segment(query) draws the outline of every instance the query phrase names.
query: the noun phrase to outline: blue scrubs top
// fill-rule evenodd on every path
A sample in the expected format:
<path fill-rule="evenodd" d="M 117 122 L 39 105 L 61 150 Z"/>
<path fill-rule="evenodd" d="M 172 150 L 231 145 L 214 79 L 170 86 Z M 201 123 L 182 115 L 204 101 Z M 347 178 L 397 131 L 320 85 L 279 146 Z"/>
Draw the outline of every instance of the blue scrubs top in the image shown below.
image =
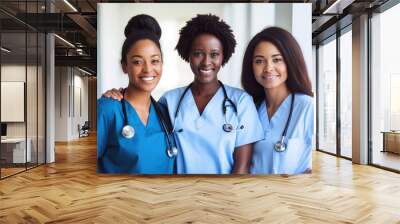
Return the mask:
<path fill-rule="evenodd" d="M 265 139 L 254 144 L 251 173 L 256 174 L 293 174 L 304 173 L 307 169 L 311 170 L 312 156 L 312 139 L 314 131 L 314 102 L 313 98 L 307 95 L 296 93 L 291 120 L 289 124 L 285 141 L 287 147 L 284 152 L 276 152 L 273 145 L 280 140 L 289 115 L 291 101 L 292 95 L 290 95 L 284 100 L 271 119 L 268 118 L 267 109 L 267 105 L 265 101 L 258 107 L 258 113 L 263 126 Z"/>
<path fill-rule="evenodd" d="M 221 86 L 212 98 L 208 103 L 201 115 L 198 110 L 191 90 L 189 89 L 182 100 L 177 118 L 175 120 L 175 112 L 178 105 L 178 102 L 186 87 L 179 88 L 169 91 L 163 95 L 159 101 L 160 104 L 165 105 L 168 109 L 169 116 L 175 131 L 175 135 L 179 153 L 177 159 L 177 172 L 181 174 L 228 174 L 232 172 L 234 163 L 233 155 L 235 148 L 261 140 L 263 136 L 262 126 L 258 117 L 256 108 L 250 95 L 239 89 L 225 85 L 228 97 L 236 104 L 237 110 L 237 115 L 234 111 L 232 107 L 227 106 L 226 119 L 223 114 L 222 107 L 224 96 Z M 226 122 L 232 124 L 235 130 L 231 132 L 225 132 L 222 128 Z"/>
<path fill-rule="evenodd" d="M 153 105 L 151 105 L 147 126 L 142 123 L 135 110 L 127 100 L 118 101 L 110 98 L 99 98 L 97 103 L 98 117 L 98 132 L 97 141 L 98 145 L 97 164 L 97 171 L 101 173 L 124 173 L 147 174 L 173 174 L 174 159 L 168 157 L 166 151 L 168 145 L 166 140 L 166 136 L 163 130 Z M 135 134 L 133 138 L 129 139 L 122 136 L 121 132 L 124 125 L 124 120 L 122 106 L 121 102 L 125 104 L 129 124 L 135 129 Z"/>

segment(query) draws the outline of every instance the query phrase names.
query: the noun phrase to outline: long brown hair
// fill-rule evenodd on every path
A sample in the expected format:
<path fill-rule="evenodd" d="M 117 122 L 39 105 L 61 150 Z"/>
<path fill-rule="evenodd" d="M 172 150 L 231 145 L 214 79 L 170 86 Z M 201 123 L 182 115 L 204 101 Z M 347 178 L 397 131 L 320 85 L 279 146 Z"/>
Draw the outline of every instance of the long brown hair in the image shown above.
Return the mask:
<path fill-rule="evenodd" d="M 249 43 L 246 49 L 243 61 L 241 78 L 243 89 L 252 96 L 255 103 L 258 104 L 262 102 L 265 98 L 264 88 L 256 81 L 252 67 L 254 50 L 259 43 L 265 41 L 270 42 L 277 47 L 280 52 L 281 53 L 287 68 L 288 73 L 288 77 L 286 81 L 287 88 L 293 93 L 302 93 L 311 96 L 313 96 L 311 83 L 308 74 L 306 65 L 300 46 L 293 36 L 287 31 L 278 27 L 270 27 L 263 30 L 254 36 Z"/>

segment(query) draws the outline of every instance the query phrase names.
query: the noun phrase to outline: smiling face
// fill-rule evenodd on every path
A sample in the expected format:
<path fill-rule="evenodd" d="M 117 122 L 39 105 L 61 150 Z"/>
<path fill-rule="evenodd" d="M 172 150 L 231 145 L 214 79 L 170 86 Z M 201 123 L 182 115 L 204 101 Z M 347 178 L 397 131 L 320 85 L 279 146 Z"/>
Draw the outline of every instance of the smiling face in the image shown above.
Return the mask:
<path fill-rule="evenodd" d="M 203 83 L 203 84 L 212 82 L 217 80 L 217 74 L 221 67 L 223 59 L 223 48 L 222 44 L 218 38 L 213 35 L 209 34 L 201 34 L 194 39 L 191 50 L 189 60 L 192 71 L 195 76 L 195 82 Z"/>
<path fill-rule="evenodd" d="M 287 68 L 283 57 L 277 47 L 270 42 L 264 41 L 258 44 L 255 48 L 253 55 L 253 61 L 252 66 L 256 81 L 265 89 L 270 89 L 275 88 L 286 87 L 286 81 L 288 77 Z"/>
<path fill-rule="evenodd" d="M 140 40 L 133 44 L 129 50 L 126 56 L 126 65 L 124 62 L 122 65 L 124 72 L 128 74 L 129 78 L 129 85 L 137 89 L 142 91 L 151 92 L 155 88 L 159 81 L 161 77 L 162 71 L 162 63 L 161 52 L 157 45 L 153 41 L 146 39 Z"/>

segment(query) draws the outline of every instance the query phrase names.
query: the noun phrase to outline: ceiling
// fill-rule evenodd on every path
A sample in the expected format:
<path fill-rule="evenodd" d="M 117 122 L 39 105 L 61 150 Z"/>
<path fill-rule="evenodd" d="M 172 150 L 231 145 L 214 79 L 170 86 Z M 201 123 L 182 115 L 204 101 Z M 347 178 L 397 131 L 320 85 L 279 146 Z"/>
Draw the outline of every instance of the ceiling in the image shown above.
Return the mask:
<path fill-rule="evenodd" d="M 56 65 L 85 66 L 94 71 L 96 70 L 96 39 L 97 17 L 96 4 L 107 2 L 170 2 L 172 1 L 153 1 L 131 0 L 132 1 L 99 0 L 1 0 L 0 5 L 0 27 L 2 31 L 2 46 L 10 47 L 14 49 L 14 57 L 18 58 L 18 54 L 25 55 L 28 53 L 28 58 L 31 53 L 35 53 L 38 45 L 36 39 L 32 40 L 36 35 L 28 35 L 27 41 L 25 38 L 25 29 L 28 32 L 54 32 L 59 36 L 55 38 L 56 52 Z M 312 22 L 313 42 L 314 44 L 331 35 L 336 31 L 338 25 L 345 26 L 351 23 L 351 18 L 367 10 L 373 9 L 387 2 L 389 0 L 325 0 L 281 1 L 253 1 L 251 2 L 289 3 L 312 3 Z M 172 2 L 184 2 L 176 0 Z M 26 42 L 28 47 L 25 49 Z"/>

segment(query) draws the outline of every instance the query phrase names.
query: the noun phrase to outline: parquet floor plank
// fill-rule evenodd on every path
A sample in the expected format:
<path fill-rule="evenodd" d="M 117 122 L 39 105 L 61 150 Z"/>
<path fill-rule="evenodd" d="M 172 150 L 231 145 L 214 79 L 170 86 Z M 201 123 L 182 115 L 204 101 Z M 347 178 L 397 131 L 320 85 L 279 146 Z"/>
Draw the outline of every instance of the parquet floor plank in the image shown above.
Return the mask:
<path fill-rule="evenodd" d="M 313 173 L 309 175 L 298 175 L 290 176 L 284 175 L 256 176 L 240 175 L 232 176 L 192 175 L 178 176 L 114 175 L 96 174 L 96 138 L 90 137 L 67 143 L 56 143 L 56 163 L 45 165 L 0 181 L 0 223 L 166 223 L 375 223 L 400 223 L 400 175 L 372 167 L 353 164 L 349 161 L 318 152 L 313 153 Z"/>

